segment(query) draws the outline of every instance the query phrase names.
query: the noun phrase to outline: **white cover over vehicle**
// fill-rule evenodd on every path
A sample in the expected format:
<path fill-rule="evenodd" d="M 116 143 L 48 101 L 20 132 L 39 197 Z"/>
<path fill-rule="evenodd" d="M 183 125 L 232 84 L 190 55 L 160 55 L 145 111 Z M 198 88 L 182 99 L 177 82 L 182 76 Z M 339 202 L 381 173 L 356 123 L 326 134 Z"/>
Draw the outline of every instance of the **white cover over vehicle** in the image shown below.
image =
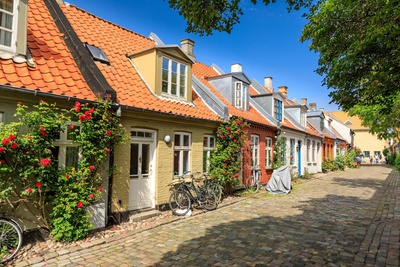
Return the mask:
<path fill-rule="evenodd" d="M 272 176 L 268 182 L 265 188 L 266 191 L 272 194 L 288 194 L 291 190 L 291 180 L 290 167 L 288 166 L 283 166 L 273 171 Z"/>

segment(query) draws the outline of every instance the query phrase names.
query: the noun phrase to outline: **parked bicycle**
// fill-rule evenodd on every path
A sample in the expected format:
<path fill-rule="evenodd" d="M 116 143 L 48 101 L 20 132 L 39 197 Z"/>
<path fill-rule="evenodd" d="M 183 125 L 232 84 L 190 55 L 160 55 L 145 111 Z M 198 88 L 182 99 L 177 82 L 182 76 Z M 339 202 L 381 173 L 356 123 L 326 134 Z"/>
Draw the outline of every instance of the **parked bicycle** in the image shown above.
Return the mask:
<path fill-rule="evenodd" d="M 209 186 L 214 192 L 216 196 L 217 203 L 220 203 L 222 199 L 223 192 L 223 188 L 217 179 L 211 178 L 207 172 L 206 172 L 204 173 L 203 174 L 204 180 L 204 184 Z"/>
<path fill-rule="evenodd" d="M 203 179 L 194 178 L 201 173 L 200 172 L 192 174 L 190 172 L 186 172 L 185 175 L 179 176 L 178 181 L 169 185 L 173 187 L 173 191 L 169 198 L 169 205 L 172 211 L 176 215 L 183 216 L 187 214 L 191 209 L 192 205 L 195 207 L 203 208 L 207 210 L 215 210 L 217 203 L 215 194 L 213 190 L 208 186 L 204 184 L 200 185 L 200 183 Z M 186 180 L 189 178 L 189 181 Z"/>
<path fill-rule="evenodd" d="M 10 260 L 17 254 L 21 247 L 22 243 L 22 230 L 19 224 L 14 220 L 7 218 L 0 214 L 0 258 L 2 264 Z"/>
<path fill-rule="evenodd" d="M 261 184 L 261 170 L 257 168 L 254 168 L 252 171 L 252 175 L 248 178 L 246 179 L 245 186 L 247 190 L 248 191 L 252 193 L 257 193 L 260 188 L 262 187 Z"/>

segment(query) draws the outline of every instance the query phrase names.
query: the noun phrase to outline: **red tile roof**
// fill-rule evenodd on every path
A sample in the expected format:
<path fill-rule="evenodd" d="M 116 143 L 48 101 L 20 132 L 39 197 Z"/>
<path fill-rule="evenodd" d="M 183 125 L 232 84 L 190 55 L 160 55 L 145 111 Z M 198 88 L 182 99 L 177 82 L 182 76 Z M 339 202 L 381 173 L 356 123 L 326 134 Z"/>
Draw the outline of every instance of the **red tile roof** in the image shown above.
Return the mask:
<path fill-rule="evenodd" d="M 230 115 L 241 117 L 247 120 L 255 122 L 261 124 L 276 127 L 276 126 L 266 119 L 259 113 L 250 105 L 250 109 L 247 111 L 243 111 L 236 108 L 219 93 L 209 82 L 205 77 L 214 77 L 219 75 L 213 68 L 200 62 L 196 62 L 193 66 L 193 74 L 205 85 L 211 90 L 213 94 L 217 96 L 228 108 L 228 111 Z"/>
<path fill-rule="evenodd" d="M 109 60 L 111 65 L 95 63 L 105 77 L 110 85 L 117 93 L 117 101 L 119 104 L 147 110 L 196 118 L 210 120 L 219 120 L 218 116 L 206 106 L 204 102 L 193 91 L 193 104 L 169 100 L 155 96 L 146 85 L 128 59 L 126 55 L 136 53 L 140 51 L 154 47 L 156 45 L 154 41 L 132 31 L 102 19 L 75 6 L 60 4 L 61 8 L 77 34 L 81 41 L 95 46 L 101 48 Z"/>
<path fill-rule="evenodd" d="M 75 97 L 82 99 L 94 100 L 95 96 L 86 83 L 76 64 L 48 10 L 42 0 L 37 0 L 33 1 L 28 1 L 27 40 L 27 45 L 32 57 L 34 65 L 33 67 L 28 66 L 28 62 L 17 63 L 11 59 L 4 59 L 0 58 L 0 84 L 40 91 L 54 94 Z"/>

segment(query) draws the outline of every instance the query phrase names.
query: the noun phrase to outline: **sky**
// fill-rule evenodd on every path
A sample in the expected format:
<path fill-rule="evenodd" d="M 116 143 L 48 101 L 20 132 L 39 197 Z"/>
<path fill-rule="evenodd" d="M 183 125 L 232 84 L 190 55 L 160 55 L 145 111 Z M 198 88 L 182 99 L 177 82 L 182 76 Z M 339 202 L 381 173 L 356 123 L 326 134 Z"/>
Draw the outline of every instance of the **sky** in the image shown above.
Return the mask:
<path fill-rule="evenodd" d="M 243 71 L 249 79 L 256 79 L 260 84 L 264 85 L 264 77 L 272 77 L 274 90 L 278 92 L 278 86 L 288 86 L 288 99 L 296 99 L 300 102 L 302 98 L 307 98 L 307 103 L 316 103 L 318 109 L 323 107 L 325 111 L 337 110 L 338 106 L 334 104 L 328 104 L 331 100 L 328 95 L 330 91 L 322 84 L 323 77 L 314 72 L 318 67 L 318 54 L 308 48 L 309 42 L 303 43 L 299 42 L 302 30 L 307 21 L 301 16 L 303 12 L 299 11 L 288 12 L 284 1 L 266 6 L 262 3 L 254 5 L 248 0 L 242 0 L 241 6 L 244 14 L 240 19 L 240 24 L 236 24 L 230 34 L 223 32 L 215 32 L 210 37 L 186 33 L 186 21 L 179 15 L 178 11 L 170 8 L 166 0 L 66 0 L 65 1 L 104 19 L 146 36 L 153 32 L 167 45 L 180 44 L 181 40 L 189 38 L 195 41 L 194 52 L 197 60 L 208 65 L 215 64 L 226 73 L 230 72 L 232 64 L 241 63 Z"/>

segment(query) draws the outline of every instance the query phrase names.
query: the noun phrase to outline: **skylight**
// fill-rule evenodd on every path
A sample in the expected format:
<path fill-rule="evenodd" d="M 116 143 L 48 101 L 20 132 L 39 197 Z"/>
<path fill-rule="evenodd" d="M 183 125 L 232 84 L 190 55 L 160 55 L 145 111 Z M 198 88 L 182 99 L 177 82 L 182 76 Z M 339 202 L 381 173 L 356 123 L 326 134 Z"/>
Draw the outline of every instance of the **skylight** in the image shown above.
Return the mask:
<path fill-rule="evenodd" d="M 91 54 L 94 60 L 97 60 L 104 63 L 110 64 L 110 63 L 104 52 L 99 48 L 95 46 L 91 45 L 90 45 L 86 43 L 87 44 L 85 44 L 87 48 Z"/>

